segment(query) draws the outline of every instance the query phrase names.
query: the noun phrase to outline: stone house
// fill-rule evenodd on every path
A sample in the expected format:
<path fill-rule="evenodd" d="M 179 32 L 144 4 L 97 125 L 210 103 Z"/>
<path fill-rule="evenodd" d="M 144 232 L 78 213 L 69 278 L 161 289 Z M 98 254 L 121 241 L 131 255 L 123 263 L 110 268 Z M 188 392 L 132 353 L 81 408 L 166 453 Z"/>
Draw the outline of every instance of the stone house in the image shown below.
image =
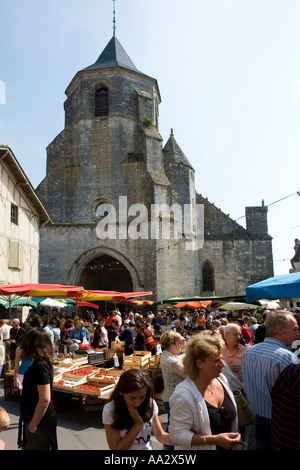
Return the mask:
<path fill-rule="evenodd" d="M 34 283 L 38 282 L 40 228 L 51 222 L 51 217 L 37 195 L 31 184 L 12 151 L 11 148 L 5 145 L 0 145 L 0 212 L 1 216 L 0 233 L 0 284 L 13 284 Z"/>

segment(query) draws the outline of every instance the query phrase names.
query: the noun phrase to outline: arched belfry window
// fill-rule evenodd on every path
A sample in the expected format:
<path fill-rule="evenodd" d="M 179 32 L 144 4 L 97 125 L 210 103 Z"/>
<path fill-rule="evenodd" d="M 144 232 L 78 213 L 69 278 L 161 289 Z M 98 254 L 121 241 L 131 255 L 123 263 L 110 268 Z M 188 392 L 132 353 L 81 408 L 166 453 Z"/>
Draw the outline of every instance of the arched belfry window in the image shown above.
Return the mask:
<path fill-rule="evenodd" d="M 214 270 L 212 265 L 210 262 L 206 261 L 203 265 L 202 270 L 202 285 L 203 291 L 207 291 L 212 292 L 215 290 L 214 279 Z"/>
<path fill-rule="evenodd" d="M 109 115 L 108 114 L 108 89 L 104 87 L 100 87 L 102 88 L 97 89 L 95 93 L 95 117 L 100 117 Z"/>

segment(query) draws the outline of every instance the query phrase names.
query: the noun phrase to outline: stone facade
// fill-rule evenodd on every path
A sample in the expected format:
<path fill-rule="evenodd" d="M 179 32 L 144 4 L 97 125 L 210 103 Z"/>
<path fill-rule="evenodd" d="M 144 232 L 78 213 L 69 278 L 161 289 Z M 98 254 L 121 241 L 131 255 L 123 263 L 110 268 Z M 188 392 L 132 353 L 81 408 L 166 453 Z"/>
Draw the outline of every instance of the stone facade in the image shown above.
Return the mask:
<path fill-rule="evenodd" d="M 95 64 L 77 73 L 66 90 L 65 113 L 65 128 L 47 148 L 47 175 L 37 188 L 37 193 L 50 213 L 54 223 L 41 230 L 40 255 L 40 282 L 49 282 L 84 285 L 85 289 L 132 290 L 153 290 L 155 300 L 174 296 L 211 295 L 243 295 L 246 286 L 273 274 L 271 237 L 267 233 L 267 212 L 265 207 L 247 208 L 247 230 L 238 225 L 195 191 L 194 170 L 177 143 L 172 132 L 163 149 L 158 123 L 159 105 L 161 100 L 157 81 L 137 70 L 114 35 Z M 192 233 L 197 223 L 197 204 L 204 206 L 204 246 L 198 250 L 186 249 L 190 234 L 180 229 L 180 239 L 171 235 L 167 238 L 151 236 L 153 204 L 170 206 L 188 209 Z M 99 222 L 102 228 L 107 221 L 113 220 L 116 211 L 116 236 L 105 239 L 99 239 Z M 159 222 L 169 222 L 172 228 L 177 228 L 180 215 L 175 212 L 170 214 L 159 213 Z M 203 265 L 208 273 L 211 266 L 212 282 L 203 288 Z M 126 203 L 126 218 L 120 208 L 120 196 Z M 143 205 L 144 214 L 135 211 L 135 204 Z"/>

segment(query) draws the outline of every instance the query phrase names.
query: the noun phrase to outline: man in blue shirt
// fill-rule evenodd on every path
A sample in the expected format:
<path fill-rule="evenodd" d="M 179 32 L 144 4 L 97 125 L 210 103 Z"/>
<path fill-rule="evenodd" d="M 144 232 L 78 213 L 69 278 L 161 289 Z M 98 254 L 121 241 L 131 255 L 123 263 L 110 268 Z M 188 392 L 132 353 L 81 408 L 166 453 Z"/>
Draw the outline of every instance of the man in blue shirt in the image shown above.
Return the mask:
<path fill-rule="evenodd" d="M 75 322 L 75 328 L 72 329 L 70 333 L 70 339 L 78 343 L 82 343 L 85 341 L 86 343 L 90 343 L 90 336 L 88 330 L 83 326 L 83 322 L 79 320 Z"/>
<path fill-rule="evenodd" d="M 125 329 L 119 334 L 119 339 L 125 343 L 124 352 L 126 356 L 133 354 L 133 323 L 131 323 L 128 319 L 124 321 L 124 325 Z"/>
<path fill-rule="evenodd" d="M 51 318 L 48 323 L 44 328 L 44 329 L 49 335 L 51 339 L 53 346 L 55 341 L 53 329 L 54 328 L 56 327 L 56 322 L 54 318 Z"/>
<path fill-rule="evenodd" d="M 256 450 L 271 450 L 271 412 L 272 408 L 271 393 L 272 388 L 278 376 L 283 369 L 293 362 L 298 360 L 297 356 L 286 348 L 295 341 L 298 330 L 298 325 L 294 316 L 286 311 L 277 311 L 268 315 L 265 323 L 266 331 L 266 336 L 263 342 L 247 348 L 241 359 L 242 363 L 242 373 L 244 389 L 250 404 L 251 409 L 256 413 L 255 430 Z"/>

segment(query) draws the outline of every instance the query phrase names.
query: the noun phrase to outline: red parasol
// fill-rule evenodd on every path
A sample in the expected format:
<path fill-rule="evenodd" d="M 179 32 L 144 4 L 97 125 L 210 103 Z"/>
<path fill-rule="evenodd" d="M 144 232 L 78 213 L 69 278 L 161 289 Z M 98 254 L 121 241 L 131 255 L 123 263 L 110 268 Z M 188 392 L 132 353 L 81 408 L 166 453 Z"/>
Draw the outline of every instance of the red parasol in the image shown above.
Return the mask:
<path fill-rule="evenodd" d="M 100 307 L 96 304 L 94 304 L 90 302 L 81 302 L 76 305 L 81 306 L 87 306 L 98 309 Z"/>

